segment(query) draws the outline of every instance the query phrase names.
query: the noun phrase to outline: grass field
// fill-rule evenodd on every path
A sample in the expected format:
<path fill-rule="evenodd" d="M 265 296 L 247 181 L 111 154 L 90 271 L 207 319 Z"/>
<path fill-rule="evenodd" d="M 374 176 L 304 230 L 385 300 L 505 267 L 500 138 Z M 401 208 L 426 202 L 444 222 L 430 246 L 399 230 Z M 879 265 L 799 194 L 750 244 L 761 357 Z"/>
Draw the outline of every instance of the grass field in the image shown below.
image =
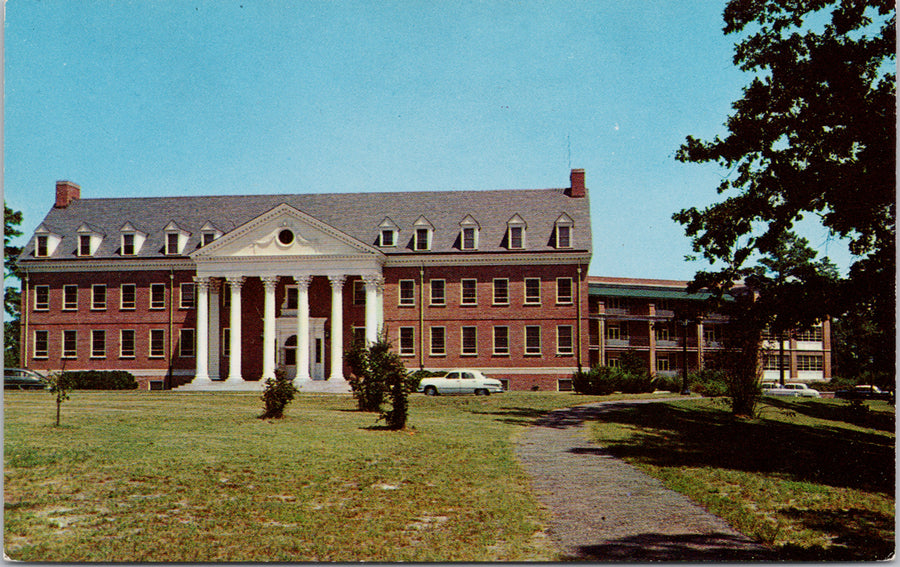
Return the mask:
<path fill-rule="evenodd" d="M 862 414 L 840 400 L 789 400 L 764 398 L 759 419 L 733 419 L 722 403 L 706 399 L 635 407 L 602 416 L 604 420 L 591 424 L 593 440 L 709 509 L 749 536 L 772 545 L 784 560 L 816 561 L 827 560 L 881 560 L 893 554 L 895 545 L 895 431 L 893 406 L 883 402 L 867 402 L 871 411 Z"/>
<path fill-rule="evenodd" d="M 256 420 L 263 407 L 257 394 L 206 394 L 75 392 L 62 408 L 62 427 L 54 427 L 55 406 L 49 393 L 8 391 L 5 395 L 5 552 L 13 559 L 31 561 L 523 561 L 556 559 L 556 553 L 544 531 L 545 519 L 513 455 L 513 436 L 543 411 L 589 400 L 569 394 L 511 393 L 487 397 L 411 397 L 409 430 L 395 433 L 377 427 L 375 415 L 356 412 L 354 400 L 346 396 L 304 395 L 288 406 L 285 420 Z"/>

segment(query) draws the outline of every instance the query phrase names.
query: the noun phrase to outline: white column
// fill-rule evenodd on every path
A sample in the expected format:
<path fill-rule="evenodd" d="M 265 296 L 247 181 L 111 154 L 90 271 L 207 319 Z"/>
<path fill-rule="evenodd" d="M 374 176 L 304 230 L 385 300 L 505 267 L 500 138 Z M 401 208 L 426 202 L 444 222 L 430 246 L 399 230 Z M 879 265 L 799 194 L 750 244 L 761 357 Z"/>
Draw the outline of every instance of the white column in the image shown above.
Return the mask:
<path fill-rule="evenodd" d="M 220 280 L 210 280 L 209 293 L 209 361 L 208 365 L 209 371 L 209 376 L 211 380 L 218 380 L 220 376 L 220 290 Z"/>
<path fill-rule="evenodd" d="M 196 349 L 195 358 L 196 368 L 193 383 L 211 382 L 208 370 L 209 322 L 209 313 L 208 309 L 209 305 L 208 293 L 210 281 L 208 277 L 199 277 L 195 276 L 193 279 L 196 287 L 196 307 L 197 311 L 196 332 Z"/>
<path fill-rule="evenodd" d="M 379 325 L 378 324 L 378 308 L 377 297 L 380 284 L 380 278 L 376 276 L 367 276 L 363 278 L 365 286 L 365 336 L 367 344 L 372 344 L 378 340 Z"/>
<path fill-rule="evenodd" d="M 241 351 L 242 345 L 241 334 L 241 287 L 244 282 L 244 276 L 227 278 L 231 293 L 230 318 L 230 351 L 228 383 L 243 382 L 241 371 Z"/>
<path fill-rule="evenodd" d="M 331 369 L 330 380 L 339 381 L 343 381 L 343 306 L 342 289 L 346 275 L 328 276 L 332 289 L 331 324 Z"/>
<path fill-rule="evenodd" d="M 384 287 L 385 281 L 383 276 L 377 276 L 376 303 L 376 320 L 379 331 L 384 329 Z"/>
<path fill-rule="evenodd" d="M 307 381 L 311 380 L 310 371 L 310 346 L 309 301 L 308 292 L 309 286 L 312 280 L 312 276 L 307 275 L 303 276 L 293 276 L 298 285 L 297 330 L 296 328 L 297 344 L 296 360 L 297 366 L 296 381 Z"/>
<path fill-rule="evenodd" d="M 278 281 L 278 276 L 267 276 L 261 278 L 264 285 L 265 292 L 264 297 L 263 358 L 263 367 L 261 380 L 264 380 L 275 377 L 275 364 L 276 344 L 275 321 L 276 317 L 275 302 L 275 294 Z"/>

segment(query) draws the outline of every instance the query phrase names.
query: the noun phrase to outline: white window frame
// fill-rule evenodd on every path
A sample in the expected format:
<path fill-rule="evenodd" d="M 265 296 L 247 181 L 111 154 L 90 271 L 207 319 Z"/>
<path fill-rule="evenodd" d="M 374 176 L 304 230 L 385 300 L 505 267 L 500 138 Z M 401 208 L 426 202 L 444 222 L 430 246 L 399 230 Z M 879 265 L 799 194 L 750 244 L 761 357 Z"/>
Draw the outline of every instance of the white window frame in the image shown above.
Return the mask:
<path fill-rule="evenodd" d="M 124 283 L 120 285 L 120 310 L 132 311 L 136 309 L 137 303 L 137 285 L 133 283 Z M 127 305 L 125 299 L 126 297 L 126 287 L 131 288 L 132 290 L 132 299 Z"/>
<path fill-rule="evenodd" d="M 571 223 L 558 223 L 555 228 L 556 233 L 555 236 L 557 249 L 572 249 L 572 245 L 573 227 Z"/>
<path fill-rule="evenodd" d="M 425 227 L 416 227 L 413 236 L 413 247 L 415 251 L 427 251 L 431 249 L 432 229 Z"/>
<path fill-rule="evenodd" d="M 560 277 L 556 279 L 557 288 L 556 299 L 556 305 L 570 305 L 574 303 L 574 282 L 572 277 Z M 560 282 L 567 281 L 569 287 L 568 296 L 562 294 Z"/>
<path fill-rule="evenodd" d="M 108 294 L 107 284 L 92 284 L 91 289 L 91 311 L 103 311 L 107 310 Z M 102 289 L 102 306 L 99 300 L 98 289 Z"/>
<path fill-rule="evenodd" d="M 523 301 L 524 305 L 539 306 L 542 302 L 542 282 L 541 278 L 524 278 Z M 534 282 L 537 281 L 537 294 L 536 301 L 533 297 L 529 298 L 528 292 L 529 288 L 529 282 Z"/>
<path fill-rule="evenodd" d="M 148 343 L 148 358 L 155 359 L 161 359 L 166 357 L 166 344 L 165 329 L 150 329 L 148 335 L 149 340 Z M 158 340 L 161 344 L 160 351 L 155 353 L 154 350 L 154 334 L 161 335 Z"/>
<path fill-rule="evenodd" d="M 50 331 L 41 329 L 42 330 L 33 330 L 33 354 L 32 358 L 35 360 L 45 360 L 49 358 L 49 339 Z M 44 347 L 42 350 L 38 348 L 39 342 L 39 333 L 43 338 Z"/>
<path fill-rule="evenodd" d="M 435 357 L 442 357 L 447 355 L 446 347 L 446 327 L 442 326 L 431 326 L 429 329 L 429 355 Z M 435 348 L 435 330 L 440 329 L 440 342 L 438 351 Z"/>
<path fill-rule="evenodd" d="M 396 247 L 398 238 L 398 230 L 391 228 L 381 228 L 379 235 L 379 247 Z"/>
<path fill-rule="evenodd" d="M 403 279 L 398 281 L 398 307 L 415 307 L 416 303 L 416 281 L 413 279 Z M 404 296 L 404 284 L 410 286 L 411 292 L 408 296 Z"/>
<path fill-rule="evenodd" d="M 460 306 L 478 306 L 478 280 L 474 278 L 465 278 L 460 280 Z M 474 293 L 472 301 L 467 301 L 465 296 L 466 282 L 472 282 Z"/>
<path fill-rule="evenodd" d="M 575 342 L 574 327 L 571 325 L 557 325 L 556 332 L 557 337 L 556 354 L 559 356 L 572 356 L 575 352 Z M 562 338 L 563 338 L 563 329 L 568 329 L 568 345 L 564 344 Z"/>
<path fill-rule="evenodd" d="M 165 233 L 165 255 L 176 255 L 180 254 L 181 246 L 181 236 L 179 232 L 169 231 Z M 175 248 L 176 249 L 172 250 L 173 238 L 174 237 Z"/>
<path fill-rule="evenodd" d="M 179 308 L 185 310 L 195 309 L 197 303 L 196 284 L 192 282 L 181 282 L 179 288 Z M 187 294 L 185 290 L 191 290 L 187 292 Z"/>
<path fill-rule="evenodd" d="M 365 282 L 362 280 L 358 279 L 353 281 L 353 305 L 360 306 L 364 306 L 366 303 L 366 297 Z"/>
<path fill-rule="evenodd" d="M 398 354 L 402 357 L 413 357 L 416 355 L 415 348 L 415 326 L 401 326 L 398 330 Z M 408 341 L 409 345 L 404 345 L 404 339 Z M 406 337 L 404 337 L 404 333 L 408 333 Z"/>
<path fill-rule="evenodd" d="M 50 285 L 34 285 L 34 311 L 49 311 L 50 307 Z M 45 300 L 39 302 L 40 294 L 45 294 Z"/>
<path fill-rule="evenodd" d="M 446 279 L 431 279 L 429 282 L 430 306 L 446 306 Z M 439 284 L 440 294 L 435 295 L 435 284 Z"/>
<path fill-rule="evenodd" d="M 90 359 L 105 359 L 107 356 L 107 351 L 106 330 L 100 329 L 92 329 L 90 333 Z M 98 341 L 97 337 L 102 337 L 102 354 L 98 354 Z"/>
<path fill-rule="evenodd" d="M 120 329 L 119 352 L 119 357 L 125 359 L 134 359 L 136 356 L 136 331 L 133 329 Z M 130 351 L 126 352 L 125 347 L 126 342 L 125 337 L 126 333 L 131 333 L 131 347 Z"/>
<path fill-rule="evenodd" d="M 493 326 L 492 338 L 493 336 L 493 356 L 510 356 L 510 330 L 509 326 L 503 325 Z M 498 331 L 502 336 L 502 342 L 506 344 L 498 344 Z"/>
<path fill-rule="evenodd" d="M 460 328 L 460 357 L 474 357 L 478 356 L 478 330 L 476 326 L 465 325 Z M 472 330 L 474 341 L 474 351 L 470 352 L 466 351 L 466 330 Z"/>
<path fill-rule="evenodd" d="M 64 284 L 63 287 L 63 304 L 62 311 L 78 311 L 78 284 Z M 69 302 L 68 293 L 74 289 L 74 302 Z"/>
<path fill-rule="evenodd" d="M 150 283 L 149 304 L 149 310 L 160 310 L 166 308 L 166 284 L 158 283 Z M 154 304 L 154 289 L 162 289 L 162 299 L 160 304 Z"/>
<path fill-rule="evenodd" d="M 542 329 L 540 325 L 526 325 L 524 329 L 524 338 L 523 342 L 524 354 L 526 356 L 542 356 Z M 537 350 L 529 350 L 529 332 L 536 329 L 537 333 Z"/>
<path fill-rule="evenodd" d="M 510 301 L 509 278 L 493 278 L 493 305 L 498 306 L 502 306 L 509 305 Z M 502 294 L 497 292 L 502 290 Z"/>
<path fill-rule="evenodd" d="M 62 331 L 61 359 L 77 359 L 78 355 L 78 331 L 74 329 L 67 329 Z M 71 333 L 73 349 L 67 349 L 67 339 L 69 334 Z"/>
<path fill-rule="evenodd" d="M 672 370 L 671 365 L 671 360 L 669 354 L 656 354 L 656 370 L 659 372 L 668 372 Z"/>
<path fill-rule="evenodd" d="M 50 247 L 50 237 L 47 235 L 36 235 L 35 240 L 35 257 L 40 258 L 45 258 L 51 256 Z"/>
<path fill-rule="evenodd" d="M 508 249 L 521 250 L 526 248 L 525 241 L 525 227 L 521 225 L 512 225 L 508 227 Z M 518 232 L 518 245 L 516 242 L 515 232 Z"/>
<path fill-rule="evenodd" d="M 78 246 L 77 255 L 81 257 L 87 257 L 92 256 L 91 249 L 92 251 L 92 238 L 90 234 L 78 234 Z"/>

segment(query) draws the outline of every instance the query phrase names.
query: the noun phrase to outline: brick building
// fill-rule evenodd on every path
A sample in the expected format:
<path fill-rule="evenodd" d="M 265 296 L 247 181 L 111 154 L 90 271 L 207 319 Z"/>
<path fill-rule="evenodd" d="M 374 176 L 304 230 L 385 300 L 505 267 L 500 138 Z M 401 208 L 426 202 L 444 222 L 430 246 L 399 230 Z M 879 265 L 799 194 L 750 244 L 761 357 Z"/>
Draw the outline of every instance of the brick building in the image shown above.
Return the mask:
<path fill-rule="evenodd" d="M 510 389 L 555 389 L 588 360 L 588 268 L 591 257 L 591 222 L 584 170 L 571 171 L 569 187 L 560 189 L 375 193 L 81 199 L 81 187 L 68 181 L 57 182 L 56 201 L 17 260 L 24 271 L 22 302 L 22 365 L 39 370 L 128 370 L 144 388 L 255 389 L 281 365 L 302 390 L 348 391 L 343 353 L 356 340 L 373 340 L 383 330 L 410 368 L 475 368 L 506 382 Z"/>
<path fill-rule="evenodd" d="M 728 322 L 727 317 L 713 313 L 705 313 L 695 320 L 690 308 L 705 298 L 704 293 L 688 294 L 686 288 L 688 282 L 680 281 L 600 277 L 590 277 L 588 281 L 590 330 L 589 363 L 593 365 L 617 366 L 619 358 L 623 353 L 631 351 L 642 357 L 651 374 L 681 375 L 686 359 L 688 371 L 704 367 L 705 363 L 723 349 L 723 326 Z M 790 334 L 783 346 L 785 380 L 808 381 L 831 380 L 831 354 L 830 321 L 825 321 L 809 331 Z M 776 338 L 764 334 L 762 348 L 763 380 L 778 380 L 781 373 L 778 360 L 779 346 Z"/>

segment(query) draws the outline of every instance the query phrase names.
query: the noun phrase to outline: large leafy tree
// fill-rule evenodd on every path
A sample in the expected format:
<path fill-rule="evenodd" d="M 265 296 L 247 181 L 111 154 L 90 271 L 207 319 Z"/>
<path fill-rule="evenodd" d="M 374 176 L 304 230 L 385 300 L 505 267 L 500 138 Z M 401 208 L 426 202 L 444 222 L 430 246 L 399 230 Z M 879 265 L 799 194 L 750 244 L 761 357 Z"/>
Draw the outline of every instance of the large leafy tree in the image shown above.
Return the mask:
<path fill-rule="evenodd" d="M 4 308 L 7 315 L 4 319 L 4 359 L 6 367 L 19 366 L 19 342 L 20 300 L 21 294 L 19 288 L 12 285 L 12 279 L 21 277 L 21 272 L 16 263 L 17 258 L 23 248 L 11 245 L 12 239 L 22 235 L 21 231 L 16 228 L 22 223 L 22 212 L 12 210 L 4 203 L 5 228 L 4 233 Z"/>
<path fill-rule="evenodd" d="M 785 239 L 805 215 L 814 215 L 833 235 L 847 239 L 855 260 L 845 280 L 796 277 L 792 292 L 815 295 L 816 300 L 799 303 L 771 294 L 772 308 L 792 310 L 785 320 L 814 318 L 851 312 L 874 313 L 875 340 L 885 354 L 876 362 L 892 373 L 894 348 L 895 222 L 895 12 L 894 3 L 887 0 L 731 0 L 724 11 L 725 33 L 739 35 L 733 62 L 754 76 L 726 123 L 728 134 L 705 142 L 689 136 L 676 155 L 681 162 L 716 163 L 730 172 L 717 188 L 724 199 L 704 208 L 690 207 L 672 217 L 683 225 L 695 248 L 713 267 L 696 275 L 692 287 L 707 287 L 721 294 L 743 278 L 754 274 L 754 262 L 765 256 L 777 257 Z"/>

